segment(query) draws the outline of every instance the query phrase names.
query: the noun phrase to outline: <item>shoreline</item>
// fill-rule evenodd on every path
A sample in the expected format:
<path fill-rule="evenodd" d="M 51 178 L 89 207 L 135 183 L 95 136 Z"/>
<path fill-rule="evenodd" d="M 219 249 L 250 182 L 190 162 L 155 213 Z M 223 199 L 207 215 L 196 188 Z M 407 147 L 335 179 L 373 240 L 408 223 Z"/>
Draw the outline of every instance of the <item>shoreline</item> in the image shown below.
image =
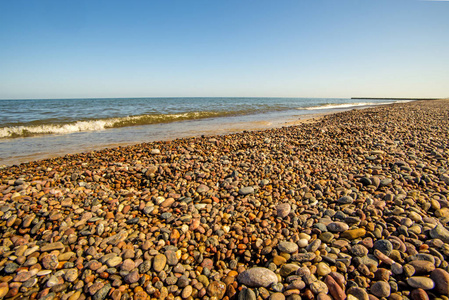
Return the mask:
<path fill-rule="evenodd" d="M 407 102 L 334 113 L 296 125 L 222 135 L 200 136 L 112 148 L 31 162 L 0 169 L 0 298 L 57 299 L 242 299 L 332 299 L 382 299 L 413 299 L 442 298 L 449 295 L 449 100 Z"/>
<path fill-rule="evenodd" d="M 79 147 L 75 144 L 75 148 L 62 149 L 59 151 L 52 149 L 51 152 L 37 152 L 24 155 L 0 159 L 0 167 L 5 167 L 36 161 L 60 157 L 68 154 L 73 155 L 85 152 L 97 151 L 108 148 L 131 146 L 149 142 L 164 141 L 182 138 L 196 137 L 204 135 L 223 135 L 236 133 L 248 130 L 255 131 L 287 126 L 296 125 L 316 119 L 328 114 L 337 113 L 337 112 L 323 112 L 300 114 L 296 115 L 295 117 L 291 116 L 286 119 L 280 117 L 274 118 L 266 117 L 261 120 L 253 121 L 242 121 L 246 116 L 240 116 L 237 122 L 225 121 L 231 118 L 219 118 L 214 124 L 214 122 L 207 128 L 203 125 L 195 126 L 188 130 L 181 131 L 171 130 L 175 133 L 165 135 L 157 134 L 153 137 L 149 136 L 134 140 L 120 142 L 104 143 L 106 142 L 96 144 L 90 143 Z M 159 126 L 165 128 L 169 131 L 173 128 L 180 127 L 190 128 L 187 125 L 197 122 L 200 123 L 207 120 L 202 120 L 198 121 L 184 121 L 166 124 L 159 124 L 151 125 L 156 131 Z M 44 143 L 46 138 L 62 139 L 66 136 L 60 135 L 52 136 L 40 136 L 25 138 L 19 138 L 25 143 L 41 137 Z M 106 134 L 115 129 L 108 129 L 103 131 Z M 147 128 L 148 126 L 137 126 L 137 128 Z M 9 141 L 4 141 L 6 146 Z M 137 129 L 135 127 L 128 129 Z M 85 135 L 90 133 L 81 133 Z M 101 131 L 96 133 L 102 133 Z"/>
<path fill-rule="evenodd" d="M 386 98 L 368 97 L 351 97 L 351 99 L 356 100 L 405 100 L 422 101 L 426 101 L 439 100 L 443 100 L 447 98 Z"/>

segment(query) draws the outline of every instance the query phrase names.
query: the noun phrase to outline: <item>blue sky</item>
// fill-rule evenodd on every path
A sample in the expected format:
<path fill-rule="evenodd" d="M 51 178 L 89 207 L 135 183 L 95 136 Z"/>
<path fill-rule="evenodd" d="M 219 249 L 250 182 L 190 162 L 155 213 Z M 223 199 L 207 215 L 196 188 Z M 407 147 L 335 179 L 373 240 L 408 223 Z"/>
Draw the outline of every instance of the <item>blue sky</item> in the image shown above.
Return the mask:
<path fill-rule="evenodd" d="M 449 97 L 449 1 L 381 0 L 325 0 L 289 1 L 246 0 L 116 1 L 47 1 L 0 0 L 0 99 L 29 98 L 131 97 L 212 96 L 285 97 L 344 97 L 359 96 L 382 97 Z"/>

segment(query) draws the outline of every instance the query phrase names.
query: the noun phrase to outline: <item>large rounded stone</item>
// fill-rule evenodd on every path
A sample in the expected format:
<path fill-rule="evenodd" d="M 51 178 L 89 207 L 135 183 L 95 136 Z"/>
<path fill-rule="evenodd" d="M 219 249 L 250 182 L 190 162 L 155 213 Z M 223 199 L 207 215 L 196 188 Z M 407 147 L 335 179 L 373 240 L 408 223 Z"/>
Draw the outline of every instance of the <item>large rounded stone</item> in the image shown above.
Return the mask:
<path fill-rule="evenodd" d="M 429 278 L 420 276 L 414 276 L 407 279 L 407 283 L 412 287 L 416 288 L 420 288 L 424 290 L 429 290 L 434 288 L 435 284 L 433 280 Z"/>
<path fill-rule="evenodd" d="M 328 292 L 328 288 L 326 284 L 322 281 L 318 280 L 316 281 L 315 281 L 310 284 L 310 288 L 312 292 L 316 295 L 320 294 L 321 293 L 327 294 Z"/>
<path fill-rule="evenodd" d="M 274 272 L 266 268 L 260 267 L 255 267 L 250 269 L 246 270 L 238 275 L 237 279 L 240 283 L 250 287 L 268 287 L 274 283 L 278 283 L 278 278 Z"/>
<path fill-rule="evenodd" d="M 42 260 L 42 266 L 46 269 L 52 269 L 52 270 L 56 269 L 59 263 L 59 261 L 56 255 L 52 254 L 47 254 L 49 255 L 44 256 Z"/>
<path fill-rule="evenodd" d="M 435 285 L 435 290 L 439 293 L 445 295 L 449 295 L 449 273 L 442 269 L 434 269 L 430 275 L 430 278 L 434 281 Z"/>
<path fill-rule="evenodd" d="M 332 232 L 343 232 L 347 230 L 349 230 L 349 226 L 345 223 L 341 222 L 332 222 L 327 225 L 327 229 Z"/>
<path fill-rule="evenodd" d="M 159 254 L 155 256 L 153 263 L 153 267 L 154 271 L 159 272 L 163 270 L 166 264 L 167 260 L 164 254 Z"/>
<path fill-rule="evenodd" d="M 393 249 L 393 247 L 392 243 L 388 240 L 383 239 L 381 240 L 377 240 L 374 244 L 374 248 L 378 250 L 387 256 L 389 256 L 391 253 Z"/>
<path fill-rule="evenodd" d="M 369 251 L 368 250 L 364 245 L 360 244 L 357 244 L 353 246 L 352 245 L 351 250 L 352 254 L 358 257 L 362 257 L 367 255 Z"/>
<path fill-rule="evenodd" d="M 372 285 L 370 290 L 372 294 L 378 297 L 386 297 L 390 296 L 391 291 L 391 287 L 390 286 L 387 282 L 383 281 L 378 281 Z"/>
<path fill-rule="evenodd" d="M 422 289 L 418 288 L 419 289 L 415 289 L 410 293 L 411 300 L 429 300 L 429 297 L 427 293 Z"/>
<path fill-rule="evenodd" d="M 429 232 L 431 237 L 435 239 L 439 239 L 446 243 L 449 243 L 449 230 L 448 230 L 440 224 L 439 224 L 436 226 Z"/>
<path fill-rule="evenodd" d="M 202 184 L 198 187 L 197 192 L 200 193 L 204 193 L 208 191 L 209 191 L 209 187 L 203 184 Z"/>
<path fill-rule="evenodd" d="M 297 251 L 298 249 L 298 245 L 292 242 L 283 241 L 279 243 L 278 246 L 279 251 L 287 253 L 293 253 Z"/>
<path fill-rule="evenodd" d="M 221 299 L 223 298 L 226 291 L 226 284 L 220 281 L 212 281 L 207 288 L 207 294 L 211 297 L 216 297 L 217 299 Z"/>
<path fill-rule="evenodd" d="M 69 282 L 74 282 L 78 277 L 78 269 L 74 268 L 67 270 L 64 276 L 65 280 Z"/>
<path fill-rule="evenodd" d="M 140 279 L 140 275 L 138 271 L 136 270 L 130 273 L 124 278 L 125 282 L 131 284 L 136 282 Z"/>
<path fill-rule="evenodd" d="M 238 193 L 241 195 L 246 195 L 255 193 L 254 192 L 254 188 L 250 186 L 248 187 L 244 187 L 240 188 Z"/>
<path fill-rule="evenodd" d="M 328 275 L 331 271 L 330 267 L 324 262 L 319 262 L 317 266 L 317 274 L 321 276 L 324 276 Z"/>
<path fill-rule="evenodd" d="M 291 211 L 291 207 L 290 204 L 286 203 L 282 203 L 282 204 L 277 205 L 276 209 L 277 217 L 284 218 L 288 216 Z"/>
<path fill-rule="evenodd" d="M 415 274 L 418 275 L 427 274 L 433 271 L 435 268 L 434 264 L 432 262 L 423 260 L 416 260 L 414 261 L 410 261 L 409 264 L 413 266 L 415 270 Z"/>

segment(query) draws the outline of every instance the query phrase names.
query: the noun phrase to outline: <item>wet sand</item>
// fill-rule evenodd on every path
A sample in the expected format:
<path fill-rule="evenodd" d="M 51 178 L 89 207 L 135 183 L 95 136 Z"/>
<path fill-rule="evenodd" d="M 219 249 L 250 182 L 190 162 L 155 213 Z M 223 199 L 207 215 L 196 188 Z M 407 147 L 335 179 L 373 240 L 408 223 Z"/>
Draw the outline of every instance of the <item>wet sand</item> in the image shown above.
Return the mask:
<path fill-rule="evenodd" d="M 291 126 L 223 135 L 209 135 L 111 148 L 6 167 L 0 170 L 0 298 L 45 299 L 448 299 L 449 281 L 449 203 L 447 199 L 449 192 L 449 99 L 395 104 L 322 116 L 318 119 Z"/>

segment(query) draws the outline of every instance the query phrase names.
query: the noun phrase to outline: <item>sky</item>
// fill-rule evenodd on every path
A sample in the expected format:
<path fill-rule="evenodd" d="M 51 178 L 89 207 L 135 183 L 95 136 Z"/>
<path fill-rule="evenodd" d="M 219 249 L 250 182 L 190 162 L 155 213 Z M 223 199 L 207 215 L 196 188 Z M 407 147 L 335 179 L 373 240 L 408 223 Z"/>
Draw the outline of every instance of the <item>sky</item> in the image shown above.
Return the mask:
<path fill-rule="evenodd" d="M 369 97 L 449 97 L 449 1 L 387 0 L 218 0 L 98 1 L 0 0 L 0 99 L 127 97 L 329 97 L 342 98 L 362 96 Z"/>

